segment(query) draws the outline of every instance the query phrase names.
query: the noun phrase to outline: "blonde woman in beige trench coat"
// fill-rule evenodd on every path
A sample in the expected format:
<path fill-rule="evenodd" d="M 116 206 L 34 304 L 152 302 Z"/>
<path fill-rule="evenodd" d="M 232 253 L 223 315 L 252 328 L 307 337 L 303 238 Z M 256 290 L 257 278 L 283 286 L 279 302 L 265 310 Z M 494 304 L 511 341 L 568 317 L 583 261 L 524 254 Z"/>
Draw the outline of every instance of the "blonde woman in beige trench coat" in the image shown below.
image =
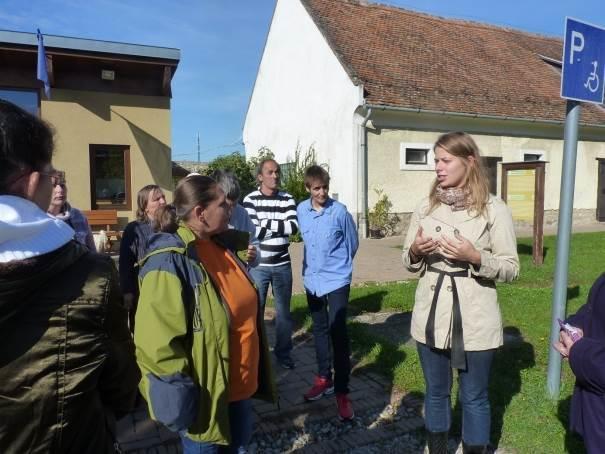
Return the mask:
<path fill-rule="evenodd" d="M 412 317 L 411 334 L 416 341 L 426 384 L 425 407 L 428 453 L 447 453 L 447 443 L 451 420 L 451 403 L 452 369 L 457 369 L 460 383 L 460 399 L 463 410 L 462 439 L 464 453 L 493 453 L 490 443 L 490 407 L 488 397 L 488 381 L 495 350 L 503 344 L 502 324 L 495 283 L 512 281 L 519 273 L 516 239 L 510 210 L 502 200 L 490 194 L 488 182 L 477 145 L 469 134 L 458 132 L 441 135 L 434 146 L 436 178 L 428 196 L 419 203 L 411 219 L 403 250 L 403 261 L 408 270 L 420 273 Z"/>

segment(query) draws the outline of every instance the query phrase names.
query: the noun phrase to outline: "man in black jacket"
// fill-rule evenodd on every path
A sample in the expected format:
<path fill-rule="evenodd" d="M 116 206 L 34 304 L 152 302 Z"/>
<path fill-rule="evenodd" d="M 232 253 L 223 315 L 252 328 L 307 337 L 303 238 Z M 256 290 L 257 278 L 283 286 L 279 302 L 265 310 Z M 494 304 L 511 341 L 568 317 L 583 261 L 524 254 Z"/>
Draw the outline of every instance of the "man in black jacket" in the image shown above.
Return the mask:
<path fill-rule="evenodd" d="M 134 348 L 126 323 L 127 314 L 122 306 L 116 271 L 111 259 L 91 252 L 73 240 L 74 232 L 68 224 L 47 215 L 46 211 L 57 175 L 51 164 L 53 145 L 52 131 L 43 121 L 10 103 L 0 100 L 0 334 L 0 453 L 42 452 L 65 453 L 113 452 L 115 439 L 114 418 L 129 411 L 134 403 L 139 375 L 134 356 Z"/>

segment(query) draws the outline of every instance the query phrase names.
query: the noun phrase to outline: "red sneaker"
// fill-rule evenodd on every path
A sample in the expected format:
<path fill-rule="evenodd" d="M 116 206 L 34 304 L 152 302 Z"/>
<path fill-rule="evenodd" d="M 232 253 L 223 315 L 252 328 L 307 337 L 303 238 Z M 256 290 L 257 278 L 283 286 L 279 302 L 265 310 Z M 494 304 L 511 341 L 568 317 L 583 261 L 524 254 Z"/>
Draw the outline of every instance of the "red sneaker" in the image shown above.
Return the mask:
<path fill-rule="evenodd" d="M 330 395 L 334 393 L 334 388 L 332 380 L 321 376 L 316 376 L 315 379 L 314 384 L 310 390 L 303 396 L 306 401 L 312 401 L 320 399 L 323 395 Z"/>
<path fill-rule="evenodd" d="M 350 400 L 347 394 L 341 393 L 336 393 L 336 401 L 338 410 L 338 414 L 341 421 L 348 421 L 354 419 L 354 413 L 352 405 Z"/>

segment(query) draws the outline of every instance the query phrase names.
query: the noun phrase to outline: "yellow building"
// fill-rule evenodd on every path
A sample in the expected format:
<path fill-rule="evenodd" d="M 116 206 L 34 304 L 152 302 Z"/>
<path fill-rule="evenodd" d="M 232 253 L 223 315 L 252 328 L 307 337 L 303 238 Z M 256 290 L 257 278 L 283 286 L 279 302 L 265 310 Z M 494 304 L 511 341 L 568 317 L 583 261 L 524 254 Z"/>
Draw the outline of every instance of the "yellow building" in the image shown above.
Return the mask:
<path fill-rule="evenodd" d="M 0 30 L 0 98 L 9 100 L 38 115 L 55 127 L 56 150 L 53 166 L 66 172 L 70 204 L 84 210 L 116 209 L 122 225 L 133 219 L 136 208 L 136 193 L 142 186 L 154 183 L 162 187 L 170 200 L 173 186 L 171 172 L 171 81 L 180 60 L 180 51 L 176 49 L 47 35 L 44 38 L 50 84 L 50 99 L 46 98 L 42 83 L 37 80 L 37 39 L 35 34 Z"/>

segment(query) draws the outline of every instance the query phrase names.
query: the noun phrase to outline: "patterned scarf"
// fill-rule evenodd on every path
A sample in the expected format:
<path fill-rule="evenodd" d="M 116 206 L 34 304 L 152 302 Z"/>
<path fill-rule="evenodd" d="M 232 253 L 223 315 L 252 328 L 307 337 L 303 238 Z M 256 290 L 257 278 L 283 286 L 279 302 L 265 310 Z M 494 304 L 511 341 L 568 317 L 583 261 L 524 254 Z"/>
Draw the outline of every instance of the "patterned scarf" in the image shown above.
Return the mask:
<path fill-rule="evenodd" d="M 451 206 L 452 211 L 460 211 L 468 209 L 469 205 L 469 193 L 467 189 L 458 188 L 454 187 L 444 189 L 440 186 L 436 186 L 436 195 L 438 199 L 441 203 Z"/>

